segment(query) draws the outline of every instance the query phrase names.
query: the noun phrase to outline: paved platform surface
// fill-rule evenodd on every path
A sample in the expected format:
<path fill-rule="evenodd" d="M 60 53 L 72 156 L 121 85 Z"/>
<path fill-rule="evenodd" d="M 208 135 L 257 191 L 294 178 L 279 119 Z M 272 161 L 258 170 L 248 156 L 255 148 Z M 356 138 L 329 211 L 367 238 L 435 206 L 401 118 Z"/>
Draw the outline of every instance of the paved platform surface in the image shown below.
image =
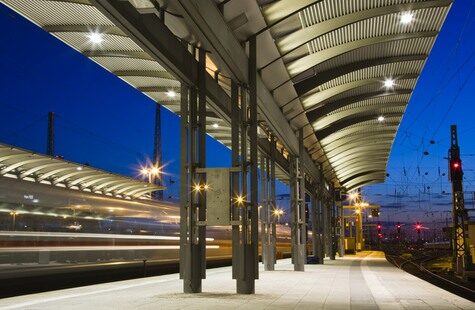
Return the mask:
<path fill-rule="evenodd" d="M 9 298 L 0 300 L 0 309 L 141 309 L 365 309 L 475 309 L 475 304 L 430 284 L 390 265 L 379 252 L 364 252 L 357 256 L 350 256 L 332 261 L 325 261 L 325 265 L 306 265 L 306 272 L 294 272 L 289 260 L 278 261 L 277 271 L 260 273 L 260 278 L 256 283 L 256 295 L 235 295 L 235 282 L 231 278 L 231 268 L 227 267 L 208 270 L 206 279 L 203 283 L 203 294 L 182 294 L 182 283 L 176 274 L 96 285 Z"/>

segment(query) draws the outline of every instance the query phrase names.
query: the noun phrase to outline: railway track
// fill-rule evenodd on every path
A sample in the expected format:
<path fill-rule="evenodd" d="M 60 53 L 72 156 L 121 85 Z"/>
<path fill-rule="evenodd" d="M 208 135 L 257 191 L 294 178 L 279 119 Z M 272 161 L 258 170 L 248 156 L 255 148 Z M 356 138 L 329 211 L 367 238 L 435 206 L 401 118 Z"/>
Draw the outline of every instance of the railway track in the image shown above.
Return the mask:
<path fill-rule="evenodd" d="M 428 282 L 462 297 L 475 302 L 475 290 L 461 283 L 459 283 L 433 272 L 425 267 L 424 264 L 432 260 L 439 258 L 445 254 L 437 253 L 429 253 L 413 259 L 411 260 L 405 259 L 400 256 L 394 255 L 386 255 L 387 260 L 397 267 Z"/>

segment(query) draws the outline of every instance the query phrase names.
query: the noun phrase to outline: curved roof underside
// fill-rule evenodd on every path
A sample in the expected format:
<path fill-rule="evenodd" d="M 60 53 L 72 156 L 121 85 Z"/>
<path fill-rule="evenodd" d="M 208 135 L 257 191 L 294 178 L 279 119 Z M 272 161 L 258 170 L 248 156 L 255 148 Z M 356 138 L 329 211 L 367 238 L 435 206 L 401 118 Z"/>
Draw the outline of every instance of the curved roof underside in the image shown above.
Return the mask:
<path fill-rule="evenodd" d="M 422 69 L 451 6 L 452 0 L 217 0 L 202 0 L 213 1 L 219 6 L 223 16 L 234 36 L 243 43 L 251 36 L 257 33 L 257 62 L 262 80 L 294 129 L 304 128 L 304 145 L 314 160 L 320 164 L 327 179 L 349 189 L 385 181 L 387 161 L 398 127 Z M 156 61 L 128 37 L 87 0 L 0 0 L 18 12 L 136 88 L 152 99 L 174 112 L 179 113 L 179 83 Z M 171 1 L 157 0 L 161 7 L 167 8 L 165 23 L 176 36 L 197 44 L 193 30 L 177 12 L 176 3 L 186 0 Z M 224 144 L 230 146 L 231 136 L 229 125 L 224 123 L 213 110 L 208 109 L 207 132 Z M 214 74 L 223 88 L 229 91 L 229 80 L 225 78 L 226 73 L 209 53 L 207 60 L 208 73 Z M 138 11 L 151 13 L 156 9 L 152 0 L 128 0 Z M 103 33 L 103 41 L 99 46 L 91 44 L 87 37 L 92 31 Z M 407 12 L 414 17 L 410 23 L 402 23 L 401 18 Z M 394 79 L 395 85 L 387 90 L 383 85 L 385 79 Z M 171 89 L 177 94 L 173 97 L 166 95 Z M 384 116 L 384 122 L 376 121 L 379 116 Z"/>
<path fill-rule="evenodd" d="M 138 90 L 158 104 L 179 115 L 180 109 L 180 82 L 158 62 L 128 36 L 94 6 L 92 0 L 0 0 L 9 7 L 101 66 Z M 231 127 L 213 110 L 207 105 L 206 132 L 211 136 L 227 147 L 231 147 Z M 187 41 L 193 42 L 193 36 L 183 24 L 182 18 L 175 14 L 167 14 L 166 24 L 177 37 L 183 38 Z M 140 12 L 144 14 L 158 14 L 155 4 L 148 0 L 131 0 L 130 3 Z M 230 81 L 222 75 L 217 75 L 218 81 L 225 91 L 230 92 Z M 284 181 L 288 179 L 287 172 L 277 165 L 276 170 L 276 177 Z M 212 75 L 217 70 L 208 54 L 206 64 L 208 73 Z M 102 43 L 92 43 L 89 37 L 93 33 L 101 34 Z M 283 154 L 283 147 L 278 141 L 277 146 Z M 266 137 L 263 133 L 260 138 Z"/>
<path fill-rule="evenodd" d="M 423 67 L 451 6 L 452 0 L 292 0 L 266 1 L 262 0 L 260 9 L 280 56 L 270 60 L 261 67 L 261 73 L 275 93 L 284 88 L 294 94 L 282 109 L 297 127 L 311 128 L 313 133 L 307 135 L 306 145 L 317 162 L 329 161 L 330 165 L 325 168 L 325 173 L 334 172 L 342 186 L 350 190 L 369 184 L 384 182 L 386 175 L 386 165 L 397 130 Z M 409 24 L 401 21 L 406 13 L 413 17 Z M 283 66 L 287 72 L 277 79 L 277 70 Z M 385 80 L 394 80 L 394 87 L 384 87 Z M 380 116 L 384 116 L 384 121 L 377 121 Z"/>
<path fill-rule="evenodd" d="M 97 194 L 127 199 L 136 199 L 147 198 L 149 194 L 155 191 L 164 189 L 164 187 L 144 182 L 134 179 L 110 173 L 87 166 L 32 152 L 8 145 L 0 144 L 0 176 L 55 186 Z"/>

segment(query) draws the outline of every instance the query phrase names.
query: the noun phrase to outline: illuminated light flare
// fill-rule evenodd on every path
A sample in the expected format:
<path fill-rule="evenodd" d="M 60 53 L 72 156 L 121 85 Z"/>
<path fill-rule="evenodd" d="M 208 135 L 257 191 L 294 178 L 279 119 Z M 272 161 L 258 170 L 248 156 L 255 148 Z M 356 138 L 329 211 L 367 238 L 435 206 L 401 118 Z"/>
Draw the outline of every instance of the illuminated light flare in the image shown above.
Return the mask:
<path fill-rule="evenodd" d="M 395 84 L 395 80 L 393 79 L 386 79 L 384 82 L 384 87 L 388 89 L 389 89 L 393 88 Z"/>
<path fill-rule="evenodd" d="M 90 43 L 99 45 L 100 44 L 104 41 L 103 35 L 101 33 L 97 32 L 90 32 L 87 36 L 89 40 Z"/>
<path fill-rule="evenodd" d="M 403 24 L 409 24 L 413 21 L 414 17 L 414 15 L 410 12 L 405 12 L 401 15 L 400 22 Z"/>

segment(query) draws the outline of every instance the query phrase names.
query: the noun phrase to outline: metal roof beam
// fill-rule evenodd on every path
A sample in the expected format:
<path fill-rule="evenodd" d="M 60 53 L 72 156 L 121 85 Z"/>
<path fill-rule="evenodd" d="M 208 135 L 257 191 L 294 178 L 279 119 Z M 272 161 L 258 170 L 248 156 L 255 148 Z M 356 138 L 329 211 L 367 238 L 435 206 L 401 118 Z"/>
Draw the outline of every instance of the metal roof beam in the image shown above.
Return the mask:
<path fill-rule="evenodd" d="M 436 37 L 438 33 L 437 31 L 424 31 L 420 32 L 399 33 L 387 35 L 371 37 L 359 40 L 352 41 L 342 44 L 320 51 L 317 53 L 313 53 L 306 56 L 290 62 L 287 66 L 290 75 L 293 77 L 309 69 L 330 59 L 357 49 L 369 46 L 388 42 L 427 37 Z"/>
<path fill-rule="evenodd" d="M 328 151 L 332 151 L 334 149 L 354 141 L 358 141 L 370 139 L 374 137 L 394 137 L 396 134 L 396 130 L 390 129 L 386 130 L 377 130 L 369 132 L 365 131 L 359 132 L 334 140 L 325 145 L 325 149 Z"/>
<path fill-rule="evenodd" d="M 364 171 L 366 171 L 380 167 L 379 171 L 380 170 L 385 170 L 386 168 L 386 161 L 385 160 L 378 162 L 374 162 L 372 161 L 364 164 L 354 165 L 351 167 L 346 167 L 340 171 L 337 172 L 338 176 L 343 179 L 354 174 Z"/>
<path fill-rule="evenodd" d="M 102 57 L 125 58 L 129 58 L 145 60 L 153 60 L 153 58 L 149 55 L 146 53 L 142 51 L 134 51 L 114 50 L 86 50 L 81 53 L 85 56 L 93 58 L 95 57 L 99 58 Z"/>
<path fill-rule="evenodd" d="M 99 33 L 121 36 L 126 36 L 118 27 L 114 26 L 106 25 L 94 26 L 94 30 L 88 25 L 46 25 L 41 28 L 47 32 L 54 33 L 66 33 L 70 32 L 77 33 L 90 33 L 91 31 L 95 31 Z M 63 2 L 65 1 L 60 1 Z"/>
<path fill-rule="evenodd" d="M 376 121 L 380 114 L 375 114 L 373 115 L 368 115 L 358 116 L 351 118 L 346 118 L 340 121 L 334 123 L 330 126 L 321 130 L 315 132 L 317 139 L 321 141 L 333 133 L 337 132 L 347 127 L 360 123 L 373 120 Z M 402 117 L 402 113 L 393 113 L 385 115 L 386 118 L 397 117 L 399 118 Z"/>
<path fill-rule="evenodd" d="M 314 130 L 319 130 L 329 126 L 333 123 L 339 120 L 349 117 L 357 115 L 362 115 L 370 113 L 373 114 L 377 112 L 384 116 L 384 110 L 388 113 L 395 110 L 400 110 L 404 111 L 408 103 L 409 102 L 374 102 L 374 103 L 356 107 L 345 109 L 333 114 L 323 116 L 312 123 Z"/>
<path fill-rule="evenodd" d="M 352 187 L 357 184 L 360 184 L 361 182 L 373 180 L 379 180 L 384 181 L 386 174 L 386 172 L 373 172 L 353 179 L 350 181 L 344 184 L 343 185 L 343 186 L 348 187 Z"/>
<path fill-rule="evenodd" d="M 64 163 L 52 162 L 54 163 L 49 163 L 37 166 L 35 166 L 29 169 L 24 171 L 20 174 L 19 178 L 22 179 L 34 173 L 42 170 L 48 168 L 53 167 L 64 166 L 68 164 Z M 51 158 L 48 158 L 49 161 L 53 161 L 55 159 Z"/>
<path fill-rule="evenodd" d="M 368 150 L 355 153 L 350 157 L 349 156 L 345 158 L 340 158 L 331 162 L 333 167 L 336 171 L 340 169 L 342 165 L 349 164 L 352 162 L 356 162 L 358 160 L 366 161 L 370 161 L 371 159 L 380 158 L 386 158 L 390 155 L 390 150 L 386 148 L 373 148 Z"/>
<path fill-rule="evenodd" d="M 370 136 L 366 138 L 353 141 L 350 143 L 345 144 L 338 147 L 333 148 L 330 150 L 327 148 L 325 149 L 327 153 L 330 160 L 335 156 L 339 154 L 359 146 L 382 144 L 385 144 L 389 142 L 383 142 L 386 141 L 391 141 L 391 144 L 394 137 L 394 135 L 390 136 L 391 137 L 385 136 L 380 135 L 378 136 Z"/>
<path fill-rule="evenodd" d="M 381 92 L 381 91 L 363 94 L 350 97 L 344 98 L 330 102 L 322 106 L 315 109 L 311 110 L 306 113 L 310 123 L 312 124 L 314 122 L 319 118 L 343 107 L 359 102 L 367 100 L 372 99 L 389 96 L 394 96 L 398 95 L 411 94 L 414 89 L 398 89 L 388 92 Z"/>
<path fill-rule="evenodd" d="M 424 60 L 429 56 L 425 54 L 420 54 L 416 55 L 410 55 L 370 59 L 356 62 L 348 64 L 317 73 L 316 75 L 300 80 L 294 84 L 295 89 L 299 97 L 329 81 L 352 72 L 371 67 L 379 66 L 394 63 L 413 61 Z M 297 75 L 296 79 L 298 79 Z"/>
<path fill-rule="evenodd" d="M 322 0 L 280 0 L 267 5 L 262 8 L 262 12 L 265 17 L 267 22 L 269 26 L 264 29 L 264 31 L 269 29 L 273 26 L 296 14 L 305 9 L 322 1 Z M 263 31 L 261 29 L 260 33 Z"/>
<path fill-rule="evenodd" d="M 332 163 L 334 163 L 344 159 L 353 158 L 354 155 L 357 155 L 363 152 L 370 150 L 374 151 L 385 150 L 389 151 L 391 149 L 392 141 L 388 141 L 390 142 L 385 142 L 380 144 L 376 144 L 357 147 L 352 148 L 340 153 L 335 155 L 331 158 L 328 159 Z"/>
<path fill-rule="evenodd" d="M 41 162 L 47 160 L 44 158 L 34 158 L 25 160 L 22 161 L 13 163 L 0 170 L 0 175 L 3 175 L 11 171 L 27 164 L 29 164 L 37 162 Z"/>
<path fill-rule="evenodd" d="M 335 141 L 352 137 L 352 136 L 364 134 L 373 131 L 389 131 L 396 132 L 398 128 L 400 123 L 399 117 L 397 120 L 390 120 L 386 119 L 383 126 L 376 127 L 374 126 L 370 127 L 366 125 L 370 122 L 358 124 L 357 126 L 348 127 L 332 134 L 326 138 L 322 143 L 325 147 Z M 371 121 L 372 125 L 375 123 Z"/>
<path fill-rule="evenodd" d="M 161 78 L 165 79 L 176 80 L 174 76 L 168 72 L 164 71 L 148 70 L 150 71 L 142 70 L 118 70 L 112 72 L 113 74 L 118 76 L 121 77 L 129 77 L 127 76 L 136 77 L 146 77 Z"/>
<path fill-rule="evenodd" d="M 358 88 L 375 84 L 379 85 L 383 88 L 385 76 L 381 76 L 368 79 L 351 81 L 351 82 L 345 84 L 341 84 L 327 89 L 316 92 L 301 99 L 304 109 L 310 109 L 316 106 L 322 106 L 329 102 L 331 102 L 333 97 L 341 94 Z M 419 77 L 419 73 L 412 73 L 410 74 L 405 74 L 393 77 L 396 80 L 415 80 Z"/>
<path fill-rule="evenodd" d="M 349 177 L 348 177 L 342 181 L 342 184 L 346 184 L 353 180 L 369 175 L 371 175 L 377 173 L 381 173 L 381 170 L 376 169 L 372 169 L 370 170 L 366 170 L 362 172 L 357 173 Z"/>

